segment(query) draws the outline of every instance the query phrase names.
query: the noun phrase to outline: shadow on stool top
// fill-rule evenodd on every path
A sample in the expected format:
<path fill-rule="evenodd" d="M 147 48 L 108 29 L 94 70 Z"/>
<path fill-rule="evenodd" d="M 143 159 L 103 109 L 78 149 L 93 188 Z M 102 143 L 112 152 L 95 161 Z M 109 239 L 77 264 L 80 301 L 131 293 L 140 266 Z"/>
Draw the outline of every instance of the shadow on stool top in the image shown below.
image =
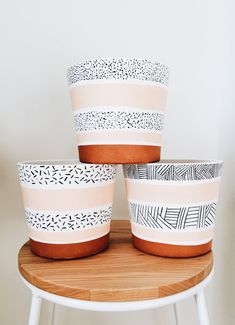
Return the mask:
<path fill-rule="evenodd" d="M 52 260 L 39 257 L 34 255 L 31 251 L 28 243 L 22 246 L 19 253 L 19 269 L 22 276 L 31 284 L 45 291 L 62 296 L 83 300 L 111 302 L 146 300 L 160 298 L 181 292 L 190 288 L 196 285 L 206 278 L 212 269 L 213 265 L 213 256 L 212 252 L 202 256 L 192 258 L 180 259 L 156 257 L 141 252 L 134 248 L 131 243 L 131 238 L 130 225 L 129 221 L 112 221 L 110 247 L 105 251 L 96 255 L 82 259 L 62 261 Z"/>

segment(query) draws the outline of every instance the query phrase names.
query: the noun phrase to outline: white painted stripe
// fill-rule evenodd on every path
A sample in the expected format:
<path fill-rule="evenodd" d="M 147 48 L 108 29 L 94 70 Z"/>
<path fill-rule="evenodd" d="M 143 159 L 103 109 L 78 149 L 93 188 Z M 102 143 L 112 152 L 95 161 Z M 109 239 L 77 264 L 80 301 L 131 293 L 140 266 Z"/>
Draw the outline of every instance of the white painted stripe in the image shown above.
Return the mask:
<path fill-rule="evenodd" d="M 117 112 L 115 111 L 120 111 L 132 113 L 139 112 L 145 113 L 156 114 L 156 113 L 163 116 L 164 118 L 165 113 L 161 111 L 154 108 L 152 109 L 138 108 L 134 107 L 118 106 L 114 106 L 110 105 L 108 106 L 92 106 L 81 108 L 79 108 L 73 111 L 73 114 L 74 116 L 78 114 L 79 113 L 86 113 L 91 111 L 95 111 L 99 112 L 108 111 L 108 110 L 112 112 L 112 111 Z"/>
<path fill-rule="evenodd" d="M 169 185 L 176 186 L 180 185 L 185 186 L 193 184 L 194 185 L 198 184 L 211 183 L 215 183 L 221 180 L 221 176 L 217 177 L 215 177 L 210 179 L 194 180 L 180 180 L 182 181 L 174 180 L 160 180 L 152 179 L 154 180 L 142 179 L 135 179 L 126 177 L 123 179 L 127 182 L 129 181 L 133 183 L 140 184 L 149 184 L 164 185 L 168 186 Z"/>
<path fill-rule="evenodd" d="M 198 229 L 199 228 L 183 229 L 169 229 L 153 228 L 144 226 L 137 223 L 132 220 L 131 219 L 131 224 L 137 225 L 137 227 L 140 227 L 149 229 L 153 230 L 156 229 L 156 231 L 159 231 L 164 233 L 167 234 L 173 233 L 174 231 L 179 232 L 183 233 L 182 234 L 186 233 L 191 234 L 189 233 L 197 234 L 197 233 L 199 234 L 205 231 L 209 230 L 214 231 L 214 225 Z"/>
<path fill-rule="evenodd" d="M 91 131 L 92 130 L 86 131 L 79 131 L 75 132 L 78 134 L 82 133 L 80 134 L 94 133 L 100 134 L 101 133 L 108 133 L 123 132 L 121 131 L 130 133 L 135 132 L 147 134 L 162 134 L 162 129 L 161 131 L 157 130 L 151 130 L 137 129 L 131 128 L 133 129 L 128 128 L 130 129 L 115 129 L 99 130 L 95 129 Z"/>
<path fill-rule="evenodd" d="M 132 232 L 135 236 L 146 241 L 156 242 L 162 244 L 178 245 L 187 246 L 195 246 L 205 244 L 212 240 L 214 238 L 211 236 L 203 240 L 193 241 L 186 241 L 178 242 L 167 240 L 156 241 L 156 238 L 150 238 L 152 237 L 145 238 L 145 237 L 138 234 L 136 234 L 133 232 Z"/>
<path fill-rule="evenodd" d="M 79 86 L 89 85 L 102 84 L 128 84 L 147 85 L 156 86 L 164 88 L 168 88 L 167 86 L 162 83 L 158 82 L 154 82 L 141 80 L 135 79 L 129 79 L 125 80 L 119 79 L 97 79 L 95 80 L 90 80 L 78 81 L 70 85 L 69 88 L 73 88 Z"/>
<path fill-rule="evenodd" d="M 68 239 L 66 242 L 58 241 L 60 242 L 56 241 L 50 241 L 52 242 L 45 241 L 38 237 L 39 238 L 34 237 L 31 233 L 30 231 L 29 236 L 32 240 L 37 241 L 42 243 L 51 244 L 70 244 L 83 243 L 84 241 L 85 240 L 80 240 L 79 242 L 79 238 L 75 243 L 72 239 L 72 241 L 68 241 Z M 108 234 L 111 231 L 107 231 L 105 232 L 99 234 L 99 235 L 92 237 L 87 238 L 87 240 L 85 241 L 89 241 L 94 240 L 98 238 L 100 238 Z"/>
<path fill-rule="evenodd" d="M 132 233 L 137 237 L 149 241 L 159 243 L 175 245 L 198 245 L 202 244 L 207 243 L 212 239 L 214 227 L 213 226 L 209 227 L 205 227 L 200 229 L 185 229 L 181 230 L 175 229 L 165 229 L 153 228 L 142 226 L 132 221 L 131 222 L 131 227 Z"/>
<path fill-rule="evenodd" d="M 115 178 L 114 180 L 102 181 L 99 183 L 90 183 L 92 182 L 85 184 L 84 183 L 78 184 L 56 184 L 58 185 L 52 184 L 45 185 L 37 184 L 30 184 L 22 182 L 20 182 L 22 188 L 42 189 L 48 190 L 49 189 L 58 190 L 65 189 L 69 189 L 88 188 L 101 187 L 115 183 Z"/>
<path fill-rule="evenodd" d="M 36 214 L 36 213 L 49 214 L 53 213 L 54 214 L 59 214 L 59 215 L 71 213 L 71 214 L 74 213 L 74 214 L 79 213 L 92 213 L 92 212 L 104 209 L 107 210 L 112 207 L 112 202 L 110 202 L 110 203 L 92 208 L 83 209 L 75 210 L 53 210 L 37 210 L 27 207 L 25 207 L 25 210 L 31 213 Z M 46 232 L 48 232 L 47 230 Z"/>
<path fill-rule="evenodd" d="M 88 236 L 85 240 L 84 238 L 80 239 L 79 233 L 83 233 L 84 229 L 71 231 L 69 232 L 57 232 L 51 231 L 53 232 L 45 231 L 38 231 L 28 226 L 29 230 L 29 237 L 33 240 L 43 243 L 52 244 L 65 244 L 82 243 L 88 241 L 94 240 L 98 238 L 100 238 L 106 235 L 110 232 L 110 223 L 108 223 L 101 226 L 100 225 L 87 228 L 85 229 L 89 231 L 89 229 L 94 230 L 98 229 L 97 230 L 97 234 L 94 236 Z M 44 240 L 40 237 L 44 234 L 43 233 L 47 236 L 46 237 L 50 236 L 50 232 L 52 236 L 56 234 L 58 237 L 58 235 L 64 238 L 64 235 L 68 235 L 65 241 L 64 239 L 59 241 L 53 240 L 52 239 L 48 240 Z M 104 228 L 104 230 L 99 230 L 99 228 Z M 37 237 L 33 235 L 33 234 L 37 234 Z M 76 238 L 76 240 L 74 240 L 74 235 Z M 71 235 L 71 238 L 68 237 Z"/>
<path fill-rule="evenodd" d="M 218 200 L 209 201 L 193 202 L 185 204 L 172 204 L 168 203 L 166 204 L 159 202 L 159 205 L 156 201 L 157 201 L 157 197 L 156 195 L 156 200 L 155 202 L 149 202 L 132 200 L 128 199 L 128 202 L 134 204 L 140 204 L 145 206 L 158 207 L 162 207 L 166 208 L 167 207 L 171 208 L 175 208 L 192 207 L 205 205 L 209 204 L 213 204 L 213 203 L 217 204 Z"/>
<path fill-rule="evenodd" d="M 106 144 L 115 145 L 136 145 L 153 146 L 161 146 L 161 143 L 157 142 L 139 141 L 140 140 L 135 141 L 131 141 L 125 140 L 127 141 L 121 140 L 108 140 L 110 139 L 104 140 L 106 141 L 92 139 L 91 141 L 81 141 L 77 143 L 79 145 L 77 146 L 88 145 L 108 145 Z"/>

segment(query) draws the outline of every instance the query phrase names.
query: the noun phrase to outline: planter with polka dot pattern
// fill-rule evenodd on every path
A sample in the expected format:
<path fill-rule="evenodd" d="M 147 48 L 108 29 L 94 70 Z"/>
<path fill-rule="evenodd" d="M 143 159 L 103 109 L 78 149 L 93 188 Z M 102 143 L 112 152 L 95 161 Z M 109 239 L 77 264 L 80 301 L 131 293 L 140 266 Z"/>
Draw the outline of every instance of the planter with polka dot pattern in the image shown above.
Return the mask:
<path fill-rule="evenodd" d="M 18 169 L 29 233 L 31 249 L 36 254 L 45 257 L 60 259 L 77 258 L 91 255 L 100 252 L 108 246 L 111 214 L 114 190 L 114 186 L 116 171 L 116 165 L 104 165 L 84 164 L 77 161 L 59 161 L 50 162 L 40 161 L 38 162 L 22 162 L 18 164 Z"/>
<path fill-rule="evenodd" d="M 166 102 L 168 77 L 168 68 L 164 65 L 158 62 L 152 62 L 148 60 L 136 59 L 115 58 L 111 59 L 99 59 L 87 61 L 73 65 L 69 68 L 67 73 L 70 90 L 80 160 L 84 162 L 95 163 L 144 163 L 156 161 L 160 159 L 161 140 Z"/>

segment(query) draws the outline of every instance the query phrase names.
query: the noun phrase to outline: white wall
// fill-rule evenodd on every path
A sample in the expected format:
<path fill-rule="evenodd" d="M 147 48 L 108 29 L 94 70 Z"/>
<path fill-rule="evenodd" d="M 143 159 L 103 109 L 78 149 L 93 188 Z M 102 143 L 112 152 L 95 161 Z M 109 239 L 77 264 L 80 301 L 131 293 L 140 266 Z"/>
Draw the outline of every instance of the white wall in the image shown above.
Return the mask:
<path fill-rule="evenodd" d="M 168 106 L 164 136 L 163 158 L 219 158 L 225 160 L 224 177 L 217 217 L 217 227 L 214 247 L 216 276 L 207 293 L 210 316 L 213 324 L 218 325 L 222 324 L 231 325 L 235 323 L 235 306 L 233 297 L 235 288 L 235 259 L 234 255 L 235 235 L 235 223 L 234 219 L 235 195 L 233 168 L 235 162 L 234 147 L 234 98 L 232 84 L 234 73 L 234 49 L 231 45 L 233 38 L 232 14 L 234 7 L 232 2 L 202 0 L 194 1 L 180 0 L 176 1 L 164 0 L 133 1 L 129 0 L 110 1 L 106 0 L 92 1 L 87 0 L 65 1 L 11 1 L 0 1 L 0 191 L 1 226 L 0 231 L 1 248 L 0 281 L 0 324 L 9 325 L 26 324 L 29 308 L 30 294 L 20 281 L 17 269 L 17 253 L 19 248 L 27 239 L 27 231 L 17 178 L 16 163 L 21 160 L 71 158 L 76 157 L 76 145 L 65 73 L 65 69 L 68 65 L 86 58 L 108 56 L 125 56 L 143 57 L 160 60 L 169 65 L 171 69 Z M 57 325 L 79 324 L 81 316 L 83 324 L 128 324 L 133 320 L 138 325 L 143 323 L 165 325 L 174 325 L 172 307 L 167 307 L 157 311 L 122 314 L 96 314 L 71 310 L 60 307 L 57 311 Z M 120 177 L 117 187 L 113 218 L 128 218 L 127 205 L 123 190 L 123 184 Z M 180 304 L 183 315 L 182 325 L 196 325 L 194 305 L 191 300 Z M 44 304 L 41 322 L 44 325 L 49 324 L 50 304 Z"/>

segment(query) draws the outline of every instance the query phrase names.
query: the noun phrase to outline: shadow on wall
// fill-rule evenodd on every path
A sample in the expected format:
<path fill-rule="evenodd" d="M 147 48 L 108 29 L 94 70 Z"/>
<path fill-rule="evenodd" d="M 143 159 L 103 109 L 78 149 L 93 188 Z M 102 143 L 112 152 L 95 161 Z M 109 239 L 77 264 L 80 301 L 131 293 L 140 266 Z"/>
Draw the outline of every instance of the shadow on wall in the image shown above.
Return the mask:
<path fill-rule="evenodd" d="M 235 227 L 235 219 L 234 215 L 235 207 L 235 179 L 234 174 L 235 156 L 231 150 L 228 150 L 227 153 L 221 156 L 224 160 L 223 170 L 220 194 L 218 205 L 218 209 L 216 218 L 214 242 L 215 264 L 215 279 L 212 283 L 213 289 L 211 290 L 211 294 L 217 291 L 216 299 L 208 300 L 208 304 L 212 300 L 214 305 L 211 310 L 219 309 L 225 324 L 234 324 L 234 299 L 230 299 L 234 296 L 235 286 L 234 276 L 235 270 L 235 259 L 234 255 L 235 239 L 234 233 Z M 224 297 L 222 299 L 218 297 Z M 213 313 L 212 316 L 212 321 L 213 319 Z M 215 323 L 216 319 L 214 319 Z"/>
<path fill-rule="evenodd" d="M 0 324 L 18 324 L 19 318 L 26 324 L 27 320 L 26 321 L 27 314 L 22 314 L 22 310 L 28 311 L 29 305 L 29 301 L 30 297 L 20 281 L 17 264 L 18 264 L 17 257 L 19 249 L 28 238 L 28 233 L 26 225 L 24 212 L 17 170 L 17 162 L 10 158 L 9 155 L 2 151 L 0 159 L 0 207 L 1 211 L 0 216 L 0 239 L 2 247 L 1 256 L 1 269 L 0 286 L 2 294 L 0 305 Z M 5 313 L 11 303 L 14 307 L 14 313 Z"/>
<path fill-rule="evenodd" d="M 6 215 L 12 214 L 16 212 L 16 210 L 18 214 L 24 214 L 23 203 L 22 203 L 20 187 L 18 176 L 17 166 L 17 162 L 11 160 L 7 158 L 7 155 L 1 154 L 0 167 L 0 195 L 1 217 L 6 219 Z"/>
<path fill-rule="evenodd" d="M 127 199 L 125 187 L 123 171 L 122 170 L 122 165 L 119 165 L 118 168 L 117 176 L 116 180 L 115 191 L 114 201 L 112 213 L 112 219 L 129 219 L 129 215 Z M 122 202 L 122 204 L 119 203 Z"/>

